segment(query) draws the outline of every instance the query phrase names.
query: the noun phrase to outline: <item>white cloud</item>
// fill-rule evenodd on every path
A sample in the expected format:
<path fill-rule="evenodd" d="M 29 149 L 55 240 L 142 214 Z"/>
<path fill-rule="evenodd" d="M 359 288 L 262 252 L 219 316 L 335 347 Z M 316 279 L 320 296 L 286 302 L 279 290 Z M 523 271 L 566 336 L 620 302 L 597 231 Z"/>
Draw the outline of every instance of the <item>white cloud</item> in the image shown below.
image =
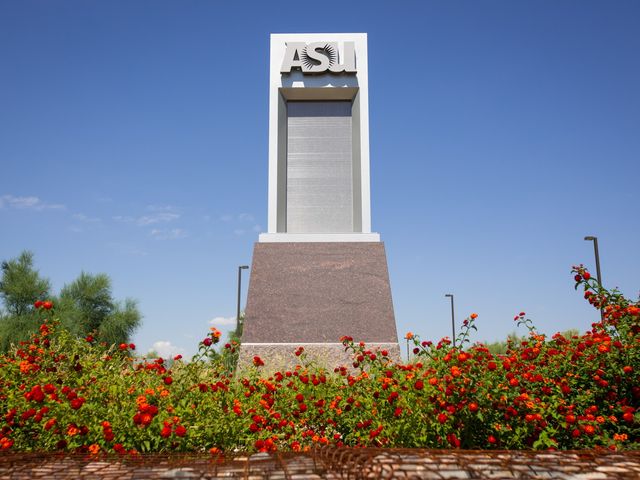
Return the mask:
<path fill-rule="evenodd" d="M 66 208 L 63 204 L 51 204 L 44 202 L 35 196 L 18 197 L 11 195 L 3 195 L 0 199 L 0 208 L 5 208 L 3 207 L 18 209 L 26 209 L 40 211 L 53 209 L 62 210 Z"/>
<path fill-rule="evenodd" d="M 97 223 L 101 222 L 100 218 L 94 217 L 90 217 L 81 213 L 77 213 L 79 214 L 74 214 L 73 213 L 72 218 L 79 221 L 89 223 Z"/>
<path fill-rule="evenodd" d="M 238 215 L 238 221 L 243 222 L 253 222 L 255 219 L 253 215 L 248 213 L 242 213 Z"/>
<path fill-rule="evenodd" d="M 127 223 L 131 223 L 135 221 L 135 218 L 130 216 L 122 216 L 118 215 L 120 216 L 113 216 L 112 219 L 119 222 Z"/>
<path fill-rule="evenodd" d="M 244 234 L 245 232 L 245 230 L 243 229 L 235 229 L 233 232 L 235 235 L 240 236 Z"/>
<path fill-rule="evenodd" d="M 184 238 L 188 237 L 188 233 L 185 229 L 176 228 L 174 229 L 153 229 L 150 231 L 150 235 L 159 240 L 168 240 Z"/>
<path fill-rule="evenodd" d="M 236 317 L 223 317 L 219 316 L 221 317 L 216 317 L 208 321 L 210 325 L 219 327 L 234 326 L 236 325 Z"/>
<path fill-rule="evenodd" d="M 168 205 L 148 205 L 147 208 L 148 211 L 157 212 L 174 212 L 178 211 L 178 208 L 174 206 Z"/>
<path fill-rule="evenodd" d="M 142 216 L 136 219 L 135 222 L 138 226 L 144 226 L 153 225 L 153 224 L 170 222 L 178 219 L 180 216 L 179 214 L 170 212 L 159 212 L 154 214 Z"/>
<path fill-rule="evenodd" d="M 156 341 L 152 346 L 149 352 L 153 351 L 157 353 L 160 357 L 167 358 L 171 358 L 179 354 L 184 354 L 185 352 L 183 348 L 172 345 L 170 341 Z"/>
<path fill-rule="evenodd" d="M 173 212 L 168 212 L 158 212 L 151 214 L 138 217 L 128 216 L 112 216 L 113 220 L 125 223 L 133 223 L 139 226 L 148 226 L 162 223 L 166 223 L 174 221 L 180 218 L 180 214 Z"/>
<path fill-rule="evenodd" d="M 220 220 L 224 222 L 229 222 L 233 220 L 233 216 L 228 214 L 227 214 L 220 216 Z"/>
<path fill-rule="evenodd" d="M 261 226 L 256 224 L 252 229 L 254 232 L 258 232 L 258 233 L 262 231 L 262 230 Z"/>

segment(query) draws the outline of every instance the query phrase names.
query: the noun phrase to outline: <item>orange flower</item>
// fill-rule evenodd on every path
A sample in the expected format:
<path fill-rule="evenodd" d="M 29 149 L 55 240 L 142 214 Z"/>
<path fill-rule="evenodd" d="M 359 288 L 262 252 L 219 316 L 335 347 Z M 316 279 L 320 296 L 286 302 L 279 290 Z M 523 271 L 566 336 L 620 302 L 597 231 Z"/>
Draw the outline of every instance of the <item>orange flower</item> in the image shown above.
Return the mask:
<path fill-rule="evenodd" d="M 67 434 L 70 436 L 74 436 L 80 433 L 80 430 L 74 425 L 69 425 L 67 430 Z"/>
<path fill-rule="evenodd" d="M 408 332 L 405 336 L 406 339 L 409 340 L 413 339 L 414 335 L 412 332 Z"/>
<path fill-rule="evenodd" d="M 97 444 L 93 444 L 89 446 L 89 452 L 94 455 L 96 455 L 100 450 L 100 446 Z"/>
<path fill-rule="evenodd" d="M 476 313 L 472 313 L 470 316 L 471 319 L 476 319 L 478 316 L 478 314 Z"/>

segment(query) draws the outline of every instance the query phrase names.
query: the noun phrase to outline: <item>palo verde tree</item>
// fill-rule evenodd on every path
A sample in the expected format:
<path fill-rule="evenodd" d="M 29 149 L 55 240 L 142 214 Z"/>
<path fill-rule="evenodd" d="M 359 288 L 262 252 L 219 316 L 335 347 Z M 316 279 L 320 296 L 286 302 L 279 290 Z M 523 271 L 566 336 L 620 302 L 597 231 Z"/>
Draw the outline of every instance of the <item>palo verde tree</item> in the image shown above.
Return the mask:
<path fill-rule="evenodd" d="M 129 338 L 139 324 L 141 316 L 137 309 L 135 301 L 127 299 L 121 304 L 113 300 L 110 279 L 106 274 L 93 275 L 82 272 L 78 278 L 71 283 L 64 286 L 61 291 L 58 303 L 58 312 L 63 320 L 63 324 L 72 332 L 80 336 L 95 334 L 97 339 L 111 344 L 128 343 Z"/>
<path fill-rule="evenodd" d="M 0 297 L 3 301 L 8 315 L 16 317 L 28 315 L 34 312 L 33 305 L 35 301 L 44 300 L 49 296 L 50 284 L 48 280 L 40 277 L 39 272 L 33 268 L 33 253 L 28 251 L 23 251 L 19 257 L 8 261 L 3 261 L 1 266 L 2 272 L 2 278 L 0 281 Z"/>
<path fill-rule="evenodd" d="M 33 252 L 26 251 L 21 253 L 19 257 L 1 263 L 2 276 L 0 280 L 0 296 L 4 305 L 4 312 L 0 312 L 0 351 L 7 351 L 12 343 L 28 340 L 32 332 L 36 332 L 41 322 L 40 314 L 34 307 L 34 302 L 44 300 L 50 297 L 50 284 L 48 280 L 40 277 L 39 272 L 33 268 Z"/>
<path fill-rule="evenodd" d="M 77 279 L 63 287 L 58 298 L 51 296 L 49 281 L 40 277 L 33 265 L 33 253 L 24 251 L 18 258 L 2 262 L 2 277 L 0 281 L 0 295 L 5 307 L 5 313 L 0 316 L 0 351 L 7 351 L 11 345 L 28 339 L 30 335 L 37 330 L 43 318 L 43 311 L 34 308 L 35 301 L 52 300 L 55 307 L 56 316 L 60 319 L 64 327 L 74 334 L 80 336 L 93 335 L 97 340 L 111 344 L 128 343 L 130 337 L 140 323 L 141 316 L 134 300 L 128 299 L 121 303 L 113 299 L 110 278 L 104 274 L 93 275 L 83 272 Z"/>

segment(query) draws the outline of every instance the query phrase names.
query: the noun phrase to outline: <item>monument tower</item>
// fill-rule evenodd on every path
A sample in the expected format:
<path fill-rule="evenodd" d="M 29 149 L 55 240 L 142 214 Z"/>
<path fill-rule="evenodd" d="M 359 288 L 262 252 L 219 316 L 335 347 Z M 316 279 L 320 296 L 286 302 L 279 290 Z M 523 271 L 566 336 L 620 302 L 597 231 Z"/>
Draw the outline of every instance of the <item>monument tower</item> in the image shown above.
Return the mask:
<path fill-rule="evenodd" d="M 247 364 L 256 354 L 277 367 L 293 364 L 295 347 L 303 346 L 307 354 L 330 367 L 349 362 L 339 338 L 346 335 L 367 343 L 371 348 L 385 349 L 398 358 L 399 353 L 385 251 L 379 235 L 371 232 L 369 160 L 367 34 L 271 34 L 270 65 L 268 231 L 260 235 L 254 248 L 241 348 L 241 364 Z"/>

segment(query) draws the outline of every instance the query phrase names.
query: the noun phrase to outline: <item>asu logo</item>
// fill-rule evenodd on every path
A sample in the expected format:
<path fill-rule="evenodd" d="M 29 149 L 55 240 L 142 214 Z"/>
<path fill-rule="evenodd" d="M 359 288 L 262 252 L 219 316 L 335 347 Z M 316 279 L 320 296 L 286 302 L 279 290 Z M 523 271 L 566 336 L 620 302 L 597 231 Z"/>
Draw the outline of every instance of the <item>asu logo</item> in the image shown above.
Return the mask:
<path fill-rule="evenodd" d="M 355 54 L 355 42 L 344 42 L 343 58 L 339 58 L 338 42 L 316 42 L 307 44 L 302 42 L 288 42 L 280 72 L 283 73 L 290 73 L 292 69 L 300 69 L 303 74 L 319 74 L 328 71 L 332 73 L 356 73 Z"/>

